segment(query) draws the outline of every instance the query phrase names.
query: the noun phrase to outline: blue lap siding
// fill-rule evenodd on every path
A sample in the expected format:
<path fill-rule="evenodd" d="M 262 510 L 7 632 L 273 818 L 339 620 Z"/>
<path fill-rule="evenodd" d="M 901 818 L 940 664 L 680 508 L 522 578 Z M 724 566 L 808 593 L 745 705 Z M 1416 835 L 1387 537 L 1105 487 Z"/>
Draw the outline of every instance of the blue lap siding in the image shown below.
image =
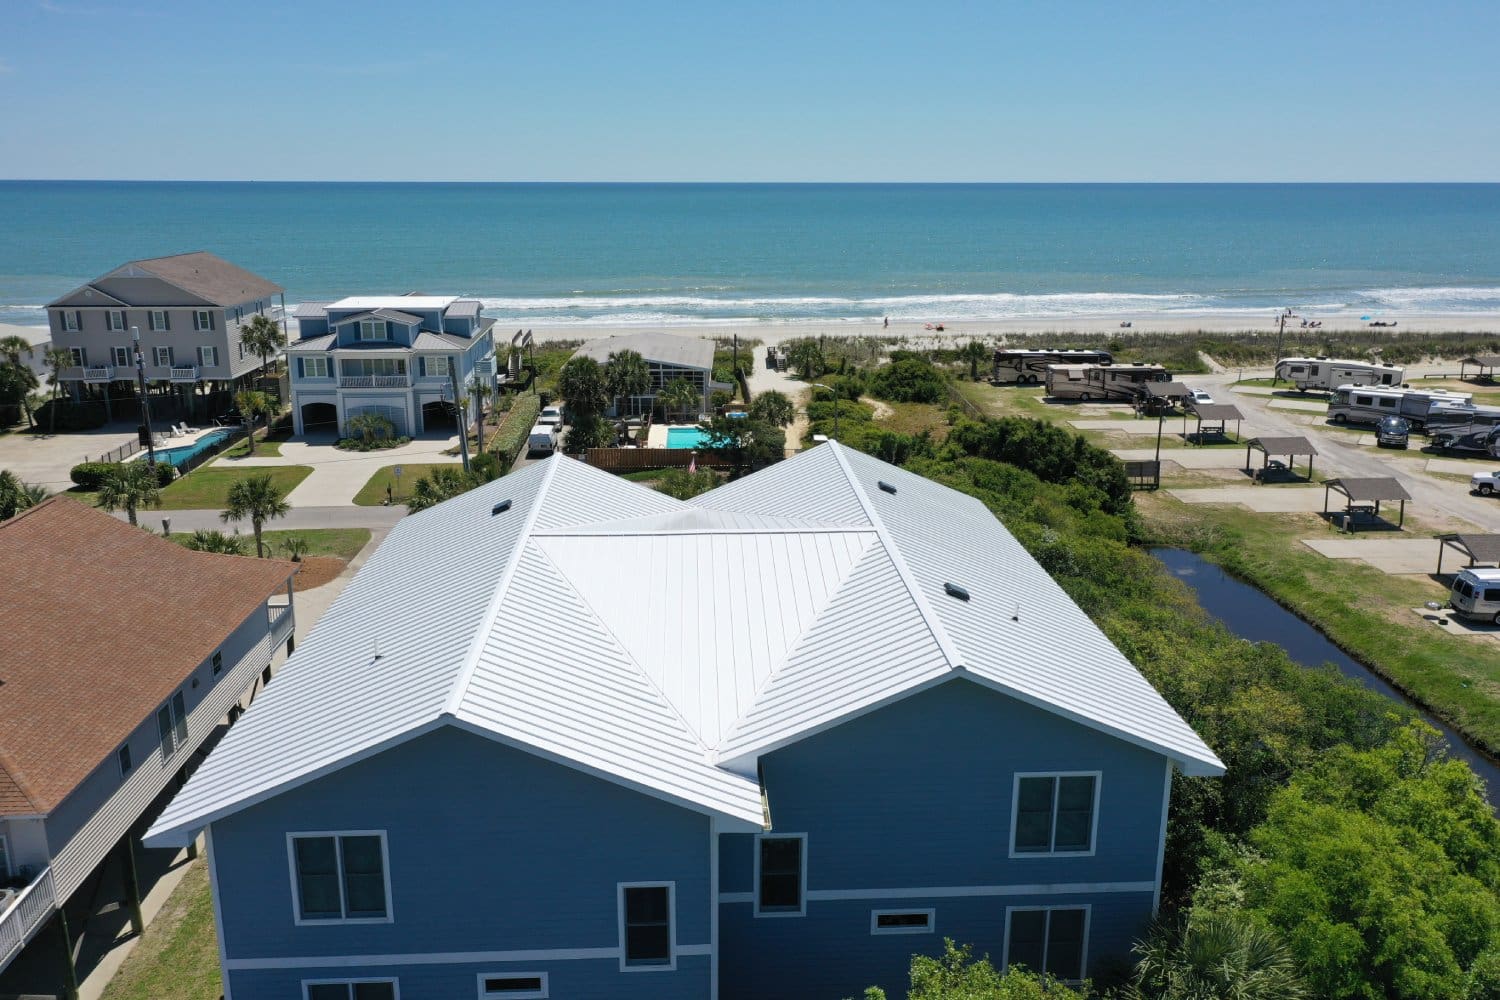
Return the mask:
<path fill-rule="evenodd" d="M 891 996 L 904 995 L 909 957 L 913 951 L 938 952 L 946 935 L 1002 961 L 1006 907 L 1090 904 L 1088 967 L 1123 958 L 1152 915 L 1167 761 L 1163 757 L 958 678 L 769 754 L 761 762 L 773 832 L 806 834 L 808 900 L 806 917 L 754 917 L 753 902 L 736 900 L 753 893 L 753 836 L 721 836 L 721 927 L 721 993 L 724 998 L 767 996 L 796 984 L 800 996 L 857 997 L 866 985 L 882 985 Z M 1009 857 L 1013 779 L 1018 771 L 1101 771 L 1095 854 L 1090 857 Z M 936 909 L 935 934 L 871 935 L 872 909 Z"/>
<path fill-rule="evenodd" d="M 399 976 L 402 1000 L 476 995 L 479 971 L 547 971 L 554 996 L 704 997 L 710 993 L 708 956 L 679 956 L 676 971 L 621 972 L 617 958 L 504 962 L 451 960 L 410 967 L 356 961 L 342 970 L 308 966 L 308 959 L 619 948 L 617 882 L 675 881 L 675 938 L 679 947 L 710 944 L 710 837 L 707 817 L 455 728 L 442 728 L 212 824 L 212 839 L 233 1000 L 298 997 L 302 979 Z M 327 830 L 385 830 L 388 843 L 392 923 L 295 926 L 286 834 Z M 273 971 L 235 966 L 257 958 L 296 966 Z"/>

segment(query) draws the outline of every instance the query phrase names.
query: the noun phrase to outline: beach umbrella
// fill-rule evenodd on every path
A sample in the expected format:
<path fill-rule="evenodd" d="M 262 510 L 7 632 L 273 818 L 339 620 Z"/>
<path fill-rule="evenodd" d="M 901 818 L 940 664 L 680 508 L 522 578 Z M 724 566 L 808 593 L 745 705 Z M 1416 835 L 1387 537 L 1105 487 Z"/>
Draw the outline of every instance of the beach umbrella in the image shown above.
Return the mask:
<path fill-rule="evenodd" d="M 1360 316 L 1360 321 L 1367 321 L 1371 320 L 1371 316 L 1367 315 Z"/>

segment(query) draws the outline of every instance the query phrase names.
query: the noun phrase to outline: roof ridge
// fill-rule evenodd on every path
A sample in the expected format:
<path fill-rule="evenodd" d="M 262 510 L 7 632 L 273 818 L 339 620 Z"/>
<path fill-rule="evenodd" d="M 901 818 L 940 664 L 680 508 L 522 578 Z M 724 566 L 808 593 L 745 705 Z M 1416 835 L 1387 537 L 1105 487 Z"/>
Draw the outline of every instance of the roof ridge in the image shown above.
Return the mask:
<path fill-rule="evenodd" d="M 856 478 L 842 446 L 836 441 L 829 441 L 838 464 L 886 551 L 934 638 L 950 668 L 956 670 L 964 670 L 961 656 L 938 615 L 921 591 L 906 562 L 904 554 L 891 535 L 863 487 Z"/>
<path fill-rule="evenodd" d="M 555 453 L 545 469 L 541 483 L 492 595 L 489 605 L 471 639 L 464 663 L 454 680 L 441 714 L 456 717 L 460 706 L 466 697 L 468 688 L 477 670 L 488 636 L 492 631 L 524 550 L 529 540 L 541 508 L 549 495 L 559 462 L 566 460 L 561 453 Z"/>
<path fill-rule="evenodd" d="M 598 613 L 581 589 L 577 587 L 567 573 L 552 560 L 543 546 L 538 544 L 533 546 L 537 554 L 560 580 L 564 581 L 593 619 L 608 636 L 623 656 L 635 669 L 648 688 L 657 695 L 670 712 L 681 724 L 684 730 L 703 752 L 707 763 L 712 764 L 711 750 L 698 730 L 688 722 L 677 705 L 656 683 L 641 665 L 625 642 L 615 633 L 603 616 Z"/>

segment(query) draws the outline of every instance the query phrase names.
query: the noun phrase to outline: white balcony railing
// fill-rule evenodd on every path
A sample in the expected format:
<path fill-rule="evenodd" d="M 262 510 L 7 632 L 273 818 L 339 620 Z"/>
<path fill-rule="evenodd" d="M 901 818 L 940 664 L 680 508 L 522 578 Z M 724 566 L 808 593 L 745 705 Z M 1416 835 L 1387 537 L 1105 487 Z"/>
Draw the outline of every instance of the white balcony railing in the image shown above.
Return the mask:
<path fill-rule="evenodd" d="M 114 366 L 106 365 L 91 365 L 82 369 L 82 380 L 90 383 L 107 382 L 112 381 L 116 378 Z"/>
<path fill-rule="evenodd" d="M 485 376 L 489 376 L 495 374 L 495 363 L 493 358 L 480 360 L 475 362 L 473 369 L 474 375 Z"/>
<path fill-rule="evenodd" d="M 175 365 L 170 368 L 169 380 L 174 383 L 193 382 L 198 381 L 198 370 L 196 366 L 179 366 Z"/>
<path fill-rule="evenodd" d="M 284 641 L 293 624 L 292 606 L 288 604 L 271 604 L 267 606 L 272 643 L 276 645 Z"/>
<path fill-rule="evenodd" d="M 404 388 L 411 385 L 407 374 L 392 375 L 340 376 L 339 383 L 341 388 Z"/>
<path fill-rule="evenodd" d="M 55 890 L 52 871 L 49 866 L 12 900 L 0 915 L 0 969 L 5 968 L 35 934 L 55 909 Z"/>

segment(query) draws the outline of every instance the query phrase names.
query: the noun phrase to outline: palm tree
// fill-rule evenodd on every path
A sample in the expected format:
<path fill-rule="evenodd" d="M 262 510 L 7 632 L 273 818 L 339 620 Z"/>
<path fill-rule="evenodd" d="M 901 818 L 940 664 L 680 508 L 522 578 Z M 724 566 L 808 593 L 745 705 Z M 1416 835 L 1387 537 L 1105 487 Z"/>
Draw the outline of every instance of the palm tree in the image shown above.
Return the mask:
<path fill-rule="evenodd" d="M 24 361 L 34 356 L 34 348 L 25 338 L 15 335 L 0 338 L 0 397 L 10 397 L 15 399 L 23 409 L 30 429 L 34 429 L 35 425 L 31 404 L 33 391 L 37 389 L 40 383 L 30 365 Z"/>
<path fill-rule="evenodd" d="M 264 546 L 262 540 L 263 525 L 266 521 L 285 516 L 291 510 L 282 493 L 275 485 L 271 475 L 267 474 L 253 475 L 237 481 L 230 488 L 227 495 L 227 507 L 221 514 L 221 520 L 225 522 L 249 518 L 252 522 L 258 557 L 264 557 Z"/>
<path fill-rule="evenodd" d="M 990 353 L 988 346 L 981 340 L 970 340 L 960 351 L 960 356 L 970 364 L 970 381 L 978 381 L 978 365 L 989 357 Z"/>
<path fill-rule="evenodd" d="M 584 356 L 575 356 L 564 365 L 559 375 L 559 391 L 574 415 L 579 418 L 599 417 L 609 404 L 609 392 L 604 373 L 600 365 L 594 359 Z"/>
<path fill-rule="evenodd" d="M 194 532 L 190 539 L 184 543 L 186 548 L 197 551 L 244 556 L 245 552 L 244 540 L 240 536 L 227 534 L 221 531 L 201 529 Z"/>
<path fill-rule="evenodd" d="M 247 324 L 242 327 L 240 335 L 243 345 L 249 350 L 260 357 L 262 362 L 261 368 L 264 373 L 270 356 L 278 353 L 286 344 L 286 337 L 279 325 L 263 313 L 257 313 Z"/>
<path fill-rule="evenodd" d="M 55 434 L 57 407 L 57 400 L 61 391 L 61 379 L 60 374 L 62 369 L 72 366 L 73 360 L 71 353 L 66 350 L 58 348 L 49 348 L 44 357 L 45 363 L 48 370 L 48 385 L 52 388 L 51 399 L 49 434 Z"/>
<path fill-rule="evenodd" d="M 788 352 L 788 359 L 792 366 L 798 370 L 802 379 L 806 381 L 821 375 L 826 366 L 821 348 L 816 340 L 809 338 L 794 342 Z"/>
<path fill-rule="evenodd" d="M 751 419 L 775 426 L 784 427 L 790 425 L 795 418 L 795 408 L 790 398 L 777 390 L 766 390 L 757 395 L 751 405 L 749 411 Z"/>
<path fill-rule="evenodd" d="M 686 414 L 701 406 L 702 396 L 698 389 L 690 382 L 682 377 L 674 380 L 662 389 L 659 396 L 668 412 L 676 411 L 680 414 Z"/>
<path fill-rule="evenodd" d="M 478 483 L 474 477 L 454 468 L 438 467 L 417 481 L 407 501 L 408 513 L 420 512 L 474 488 Z"/>
<path fill-rule="evenodd" d="M 26 483 L 7 470 L 0 470 L 0 520 L 8 519 L 21 511 L 36 505 L 46 498 L 48 494 L 44 487 Z"/>
<path fill-rule="evenodd" d="M 1196 1000 L 1203 997 L 1232 997 L 1241 1000 L 1300 1000 L 1309 994 L 1289 952 L 1273 931 L 1254 923 L 1251 918 L 1231 911 L 1191 918 L 1179 928 L 1159 927 L 1133 949 L 1140 958 L 1129 996 L 1157 1000 Z"/>
<path fill-rule="evenodd" d="M 288 536 L 281 545 L 292 562 L 301 562 L 303 557 L 311 547 L 307 537 L 293 534 Z"/>
<path fill-rule="evenodd" d="M 649 390 L 651 382 L 650 370 L 641 354 L 629 349 L 610 354 L 604 366 L 605 381 L 610 394 L 618 401 L 645 394 Z"/>
<path fill-rule="evenodd" d="M 243 390 L 235 394 L 235 402 L 247 433 L 247 457 L 253 457 L 255 448 L 254 427 L 256 417 L 262 414 L 271 415 L 275 408 L 271 398 L 267 393 L 255 390 Z"/>
<path fill-rule="evenodd" d="M 130 525 L 137 525 L 137 508 L 155 506 L 160 500 L 160 486 L 156 470 L 143 460 L 116 465 L 102 480 L 97 495 L 98 505 L 111 512 L 122 508 L 126 511 Z"/>

